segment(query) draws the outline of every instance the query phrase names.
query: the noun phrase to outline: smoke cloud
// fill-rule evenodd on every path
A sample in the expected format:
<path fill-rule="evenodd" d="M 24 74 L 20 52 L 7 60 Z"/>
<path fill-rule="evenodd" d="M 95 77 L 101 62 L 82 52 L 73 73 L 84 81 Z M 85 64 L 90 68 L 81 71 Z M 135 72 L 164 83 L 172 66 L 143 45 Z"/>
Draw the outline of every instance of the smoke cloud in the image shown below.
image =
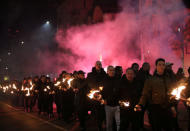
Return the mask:
<path fill-rule="evenodd" d="M 178 37 L 176 33 L 174 33 L 173 27 L 176 23 L 180 23 L 180 25 L 183 25 L 185 15 L 184 14 L 185 8 L 183 4 L 180 0 L 165 0 L 163 1 L 159 1 L 156 3 L 141 3 L 140 13 L 136 12 L 137 9 L 132 6 L 129 1 L 121 2 L 123 9 L 121 13 L 117 14 L 115 19 L 106 21 L 106 20 L 102 23 L 95 24 L 91 25 L 85 25 L 72 27 L 65 31 L 66 30 L 59 29 L 56 34 L 56 39 L 58 46 L 59 51 L 54 55 L 52 59 L 55 60 L 56 58 L 58 73 L 62 70 L 67 70 L 71 72 L 75 70 L 83 69 L 85 71 L 90 71 L 96 60 L 99 60 L 101 55 L 103 60 L 103 66 L 114 65 L 120 65 L 126 68 L 130 66 L 134 61 L 142 65 L 142 59 L 147 62 L 151 64 L 153 70 L 154 62 L 157 58 L 162 57 L 167 60 L 165 61 L 174 62 L 174 68 L 181 66 L 181 59 L 175 52 L 172 48 L 171 43 L 171 39 L 174 37 Z"/>

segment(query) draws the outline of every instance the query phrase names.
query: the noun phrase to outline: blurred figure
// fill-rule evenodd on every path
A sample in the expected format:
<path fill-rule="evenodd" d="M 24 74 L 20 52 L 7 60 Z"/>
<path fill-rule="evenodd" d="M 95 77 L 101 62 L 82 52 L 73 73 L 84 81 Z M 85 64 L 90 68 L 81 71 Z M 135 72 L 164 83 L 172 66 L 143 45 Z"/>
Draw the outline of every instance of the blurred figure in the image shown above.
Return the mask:
<path fill-rule="evenodd" d="M 113 131 L 113 124 L 114 118 L 115 118 L 117 129 L 117 131 L 121 130 L 120 129 L 120 115 L 119 98 L 119 92 L 121 81 L 117 78 L 115 76 L 115 68 L 112 66 L 108 66 L 107 71 L 107 77 L 105 79 L 103 83 L 103 87 L 104 87 L 102 92 L 102 96 L 105 101 L 105 105 L 106 119 L 106 130 L 109 131 Z"/>
<path fill-rule="evenodd" d="M 139 70 L 139 65 L 137 63 L 133 63 L 131 67 L 133 69 L 135 73 L 135 76 Z"/>
<path fill-rule="evenodd" d="M 173 117 L 177 116 L 176 115 L 176 113 L 174 105 L 170 98 L 169 93 L 174 87 L 171 85 L 173 84 L 170 79 L 164 74 L 165 70 L 165 60 L 161 58 L 160 58 L 155 61 L 156 68 L 155 72 L 152 78 L 146 80 L 144 87 L 143 92 L 138 105 L 136 105 L 135 109 L 138 111 L 142 110 L 146 105 L 148 103 L 150 106 L 150 112 L 152 123 L 152 125 L 153 131 L 162 131 L 160 130 L 168 131 L 172 131 L 174 128 L 173 121 Z"/>
<path fill-rule="evenodd" d="M 94 89 L 99 89 L 99 87 L 103 86 L 104 79 L 106 78 L 106 73 L 102 67 L 102 63 L 100 61 L 96 61 L 95 65 L 96 66 L 92 68 L 92 72 L 88 73 L 87 77 L 88 87 L 91 89 L 89 90 Z M 90 101 L 91 105 L 92 112 L 96 120 L 98 127 L 99 131 L 102 131 L 103 129 L 102 124 L 103 126 L 103 121 L 105 121 L 105 112 L 104 105 L 101 105 L 100 103 L 93 100 Z"/>
<path fill-rule="evenodd" d="M 123 78 L 122 77 L 123 71 L 122 66 L 116 66 L 115 69 L 115 77 L 119 79 Z"/>
<path fill-rule="evenodd" d="M 176 73 L 177 81 L 179 81 L 184 80 L 185 76 L 183 69 L 184 68 L 179 67 L 181 68 L 178 68 L 177 75 Z"/>
<path fill-rule="evenodd" d="M 85 78 L 85 71 L 84 73 L 81 69 L 79 72 L 78 70 L 78 79 L 73 82 L 73 88 L 77 90 L 75 90 L 76 96 L 76 109 L 78 116 L 80 124 L 81 131 L 86 131 L 86 125 L 85 125 L 87 117 L 88 107 L 88 103 L 87 94 L 89 91 L 86 79 Z"/>
<path fill-rule="evenodd" d="M 132 126 L 132 131 L 136 131 L 140 130 L 141 125 L 141 112 L 135 112 L 134 109 L 135 105 L 139 103 L 138 102 L 140 98 L 141 94 L 139 86 L 139 84 L 135 79 L 135 74 L 133 69 L 132 68 L 128 68 L 126 71 L 126 79 L 123 79 L 122 81 L 122 85 L 120 90 L 120 94 L 121 100 L 128 101 L 130 105 L 128 106 L 130 107 L 121 107 L 121 127 L 120 131 L 125 131 L 130 129 L 128 129 L 131 123 Z M 144 123 L 143 124 L 144 126 Z"/>
<path fill-rule="evenodd" d="M 144 84 L 146 80 L 151 78 L 150 69 L 150 64 L 146 62 L 144 62 L 138 73 L 136 75 L 136 80 L 139 84 L 139 92 L 141 95 L 144 87 Z M 145 111 L 144 109 L 141 113 L 140 111 L 140 117 L 141 115 L 140 119 L 141 123 L 141 128 L 144 129 L 144 115 Z M 149 111 L 148 113 L 149 121 L 150 125 L 152 122 Z M 145 108 L 145 109 L 149 110 L 148 107 L 150 106 L 146 105 Z"/>

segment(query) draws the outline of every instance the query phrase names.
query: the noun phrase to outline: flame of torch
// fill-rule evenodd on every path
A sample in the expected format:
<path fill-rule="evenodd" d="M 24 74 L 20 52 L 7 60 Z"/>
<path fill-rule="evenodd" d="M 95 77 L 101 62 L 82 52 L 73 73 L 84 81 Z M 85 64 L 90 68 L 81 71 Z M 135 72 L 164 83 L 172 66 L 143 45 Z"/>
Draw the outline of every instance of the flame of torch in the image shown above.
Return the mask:
<path fill-rule="evenodd" d="M 71 86 L 71 81 L 73 81 L 73 78 L 72 78 L 68 80 L 68 84 L 70 88 Z"/>
<path fill-rule="evenodd" d="M 59 81 L 58 80 L 56 84 L 53 85 L 58 86 L 62 83 Z"/>
<path fill-rule="evenodd" d="M 31 85 L 30 90 L 34 89 L 33 88 L 33 84 L 34 83 L 30 82 L 30 87 Z"/>
<path fill-rule="evenodd" d="M 45 92 L 48 90 L 45 88 L 44 91 Z"/>
<path fill-rule="evenodd" d="M 11 91 L 11 95 L 12 94 L 15 92 Z"/>
<path fill-rule="evenodd" d="M 21 90 L 23 91 L 24 90 L 24 86 L 22 86 Z"/>
<path fill-rule="evenodd" d="M 50 89 L 49 85 L 48 87 L 47 85 L 47 89 Z"/>
<path fill-rule="evenodd" d="M 64 83 L 66 79 L 64 77 L 62 81 Z"/>
<path fill-rule="evenodd" d="M 24 89 L 28 91 L 27 92 L 26 96 L 30 96 L 30 89 L 28 88 Z"/>
<path fill-rule="evenodd" d="M 16 85 L 14 83 L 13 85 L 13 89 L 17 89 Z"/>
<path fill-rule="evenodd" d="M 171 94 L 174 96 L 175 96 L 176 100 L 179 100 L 180 99 L 182 90 L 183 90 L 187 87 L 183 86 L 181 86 L 173 90 Z"/>
<path fill-rule="evenodd" d="M 99 86 L 99 90 L 102 91 L 103 89 L 102 85 L 100 88 Z"/>
<path fill-rule="evenodd" d="M 89 98 L 92 99 L 94 98 L 95 93 L 101 92 L 98 90 L 91 90 L 89 94 L 88 95 Z"/>
<path fill-rule="evenodd" d="M 130 103 L 127 101 L 119 101 L 119 103 L 121 106 L 128 107 L 130 106 Z"/>

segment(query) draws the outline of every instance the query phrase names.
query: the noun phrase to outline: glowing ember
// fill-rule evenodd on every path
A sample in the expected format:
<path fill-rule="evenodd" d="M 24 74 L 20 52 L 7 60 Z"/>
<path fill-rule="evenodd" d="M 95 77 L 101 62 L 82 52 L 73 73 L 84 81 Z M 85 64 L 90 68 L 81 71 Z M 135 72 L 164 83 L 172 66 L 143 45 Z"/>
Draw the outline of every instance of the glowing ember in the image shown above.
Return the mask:
<path fill-rule="evenodd" d="M 179 100 L 180 99 L 182 90 L 183 90 L 187 87 L 183 86 L 181 86 L 173 90 L 171 94 L 174 96 L 175 96 L 176 100 Z"/>
<path fill-rule="evenodd" d="M 102 91 L 103 89 L 102 85 L 100 88 L 99 86 L 99 90 Z"/>
<path fill-rule="evenodd" d="M 119 104 L 124 107 L 129 107 L 130 105 L 131 104 L 127 101 L 119 101 Z"/>

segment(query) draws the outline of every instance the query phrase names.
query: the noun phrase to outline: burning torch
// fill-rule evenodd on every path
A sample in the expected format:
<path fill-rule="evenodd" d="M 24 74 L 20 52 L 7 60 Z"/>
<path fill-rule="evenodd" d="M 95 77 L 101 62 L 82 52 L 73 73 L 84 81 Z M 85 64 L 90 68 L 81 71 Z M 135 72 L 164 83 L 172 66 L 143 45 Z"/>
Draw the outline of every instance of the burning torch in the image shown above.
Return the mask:
<path fill-rule="evenodd" d="M 130 106 L 130 103 L 129 102 L 124 100 L 120 100 L 119 103 L 121 107 L 125 107 L 126 108 Z"/>
<path fill-rule="evenodd" d="M 185 89 L 187 88 L 184 86 L 179 86 L 179 87 L 174 89 L 171 93 L 172 96 L 175 97 L 176 100 L 181 100 L 187 102 L 187 105 L 190 104 L 190 98 L 186 99 L 186 98 L 181 97 L 181 92 Z"/>
<path fill-rule="evenodd" d="M 103 89 L 103 87 L 98 87 L 100 88 L 96 90 L 94 89 L 90 90 L 90 93 L 86 95 L 89 97 L 89 98 L 100 102 L 102 104 L 104 104 L 104 100 L 102 99 L 102 95 L 100 93 Z"/>

